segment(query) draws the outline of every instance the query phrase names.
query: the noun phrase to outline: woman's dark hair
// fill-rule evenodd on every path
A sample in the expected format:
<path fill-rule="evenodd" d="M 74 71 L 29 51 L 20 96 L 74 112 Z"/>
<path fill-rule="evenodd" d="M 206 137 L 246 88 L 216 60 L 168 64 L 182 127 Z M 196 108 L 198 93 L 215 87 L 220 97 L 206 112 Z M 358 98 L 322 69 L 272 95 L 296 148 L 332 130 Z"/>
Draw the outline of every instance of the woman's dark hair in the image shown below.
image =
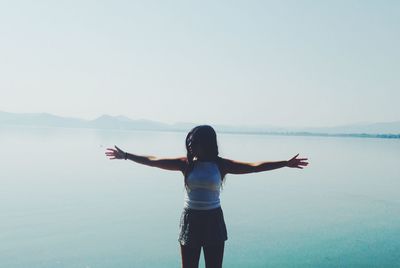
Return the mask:
<path fill-rule="evenodd" d="M 190 130 L 186 137 L 186 142 L 185 142 L 187 153 L 187 164 L 184 175 L 185 179 L 185 187 L 187 187 L 187 177 L 189 173 L 190 173 L 194 166 L 194 157 L 197 157 L 196 153 L 193 149 L 194 145 L 201 147 L 204 152 L 204 157 L 202 157 L 202 160 L 209 161 L 215 161 L 218 165 L 220 167 L 222 163 L 222 159 L 219 155 L 217 140 L 215 130 L 211 126 L 207 125 L 199 125 Z M 223 182 L 225 178 L 221 178 Z"/>

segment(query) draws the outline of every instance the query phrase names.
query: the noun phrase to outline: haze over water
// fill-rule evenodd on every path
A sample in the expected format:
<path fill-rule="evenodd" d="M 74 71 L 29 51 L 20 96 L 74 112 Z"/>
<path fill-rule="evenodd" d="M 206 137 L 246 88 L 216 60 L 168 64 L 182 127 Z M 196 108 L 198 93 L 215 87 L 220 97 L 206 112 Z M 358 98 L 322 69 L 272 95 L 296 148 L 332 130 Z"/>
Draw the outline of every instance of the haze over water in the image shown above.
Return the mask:
<path fill-rule="evenodd" d="M 184 198 L 183 176 L 178 172 L 154 168 L 123 160 L 108 160 L 104 154 L 106 148 L 114 145 L 136 154 L 170 157 L 185 155 L 184 141 L 186 132 L 104 131 L 77 129 L 25 128 L 0 128 L 1 161 L 0 178 L 0 267 L 180 267 L 180 258 L 177 238 L 179 220 Z M 228 174 L 221 197 L 228 233 L 224 262 L 224 267 L 394 267 L 400 265 L 400 168 L 398 164 L 400 145 L 398 140 L 378 139 L 218 134 L 220 156 L 245 161 L 267 161 L 286 160 L 300 152 L 300 157 L 308 157 L 310 165 L 302 170 L 285 168 L 266 172 L 241 175 Z"/>

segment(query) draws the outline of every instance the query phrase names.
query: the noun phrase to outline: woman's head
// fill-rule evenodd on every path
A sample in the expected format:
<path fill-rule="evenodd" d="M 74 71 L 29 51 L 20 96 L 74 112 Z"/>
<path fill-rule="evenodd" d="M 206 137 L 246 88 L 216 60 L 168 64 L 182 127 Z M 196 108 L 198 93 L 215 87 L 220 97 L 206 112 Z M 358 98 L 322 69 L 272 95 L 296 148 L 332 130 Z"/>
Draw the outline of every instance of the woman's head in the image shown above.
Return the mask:
<path fill-rule="evenodd" d="M 208 125 L 200 125 L 195 127 L 187 134 L 186 141 L 186 147 L 188 160 L 192 160 L 195 158 L 199 160 L 211 161 L 216 159 L 218 156 L 218 147 L 217 142 L 216 133 L 212 127 Z"/>
<path fill-rule="evenodd" d="M 187 176 L 193 168 L 194 164 L 194 160 L 207 161 L 215 161 L 218 165 L 221 159 L 219 156 L 216 133 L 212 127 L 208 125 L 199 125 L 190 130 L 186 137 L 186 141 L 187 159 L 188 164 L 185 173 L 185 185 L 187 185 Z"/>

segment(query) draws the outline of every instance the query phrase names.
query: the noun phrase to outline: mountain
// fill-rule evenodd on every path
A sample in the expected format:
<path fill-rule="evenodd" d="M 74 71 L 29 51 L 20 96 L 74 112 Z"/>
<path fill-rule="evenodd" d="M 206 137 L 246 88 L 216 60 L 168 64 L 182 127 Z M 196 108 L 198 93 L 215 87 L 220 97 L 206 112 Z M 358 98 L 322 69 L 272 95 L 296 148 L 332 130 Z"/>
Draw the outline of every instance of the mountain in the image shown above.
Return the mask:
<path fill-rule="evenodd" d="M 50 127 L 84 128 L 101 129 L 136 130 L 180 131 L 187 131 L 198 124 L 187 122 L 178 122 L 174 124 L 170 124 L 144 119 L 133 120 L 123 115 L 114 116 L 108 115 L 104 115 L 92 120 L 86 120 L 77 118 L 56 116 L 48 113 L 12 113 L 0 111 L 0 126 L 27 126 Z M 213 125 L 218 132 L 245 133 L 270 134 L 297 135 L 357 136 L 389 137 L 400 138 L 400 121 L 392 122 L 364 123 L 351 124 L 332 127 L 307 127 L 301 128 L 273 126 L 269 125 L 251 126 Z"/>
<path fill-rule="evenodd" d="M 62 117 L 54 115 L 47 113 L 12 113 L 4 112 L 0 111 L 0 125 L 14 125 L 35 126 L 58 127 L 85 127 L 86 123 L 85 120 L 79 119 L 78 118 Z"/>
<path fill-rule="evenodd" d="M 95 119 L 87 122 L 87 127 L 99 129 L 110 129 L 133 130 L 163 130 L 168 129 L 171 127 L 166 124 L 154 121 L 141 119 L 139 120 L 132 120 L 127 117 L 123 116 L 117 116 L 103 115 Z"/>
<path fill-rule="evenodd" d="M 93 120 L 87 120 L 76 118 L 58 116 L 46 113 L 12 113 L 0 111 L 0 126 L 28 126 L 51 127 L 89 128 L 100 129 L 107 129 L 146 130 L 164 130 L 170 128 L 170 126 L 166 124 L 154 121 L 142 119 L 138 120 L 133 120 L 127 117 L 121 115 L 117 116 L 103 115 Z"/>

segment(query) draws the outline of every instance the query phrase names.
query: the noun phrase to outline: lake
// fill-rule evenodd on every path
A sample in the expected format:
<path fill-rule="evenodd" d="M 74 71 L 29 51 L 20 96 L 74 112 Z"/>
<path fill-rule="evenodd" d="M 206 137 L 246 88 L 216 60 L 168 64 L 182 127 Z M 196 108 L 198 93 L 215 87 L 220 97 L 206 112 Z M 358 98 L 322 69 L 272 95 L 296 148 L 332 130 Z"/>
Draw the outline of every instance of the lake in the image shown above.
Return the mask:
<path fill-rule="evenodd" d="M 117 146 L 131 153 L 164 157 L 185 156 L 185 132 L 91 130 L 85 129 L 0 127 L 1 162 L 0 181 L 0 267 L 50 267 L 180 267 L 180 253 L 177 239 L 180 215 L 183 207 L 184 190 L 183 177 L 179 171 L 168 171 L 123 160 L 109 160 L 104 153 L 107 147 Z M 400 267 L 400 139 L 390 139 L 224 134 L 217 129 L 220 156 L 242 161 L 272 161 L 287 160 L 299 153 L 299 157 L 309 157 L 309 166 L 303 169 L 285 168 L 258 173 L 239 175 L 228 174 L 220 197 L 228 232 L 223 267 Z M 201 268 L 205 264 L 201 258 Z"/>

